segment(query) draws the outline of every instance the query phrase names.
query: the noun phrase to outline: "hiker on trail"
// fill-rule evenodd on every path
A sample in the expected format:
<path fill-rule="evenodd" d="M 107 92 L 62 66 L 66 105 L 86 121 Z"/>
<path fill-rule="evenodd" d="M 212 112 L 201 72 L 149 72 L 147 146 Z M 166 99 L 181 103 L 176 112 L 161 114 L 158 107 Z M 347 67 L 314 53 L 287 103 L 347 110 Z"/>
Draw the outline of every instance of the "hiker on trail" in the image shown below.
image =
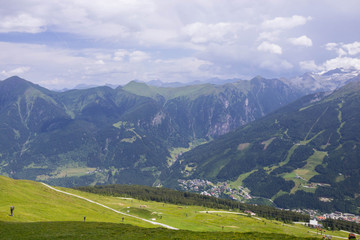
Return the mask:
<path fill-rule="evenodd" d="M 14 206 L 11 206 L 10 208 L 11 216 L 13 216 Z"/>

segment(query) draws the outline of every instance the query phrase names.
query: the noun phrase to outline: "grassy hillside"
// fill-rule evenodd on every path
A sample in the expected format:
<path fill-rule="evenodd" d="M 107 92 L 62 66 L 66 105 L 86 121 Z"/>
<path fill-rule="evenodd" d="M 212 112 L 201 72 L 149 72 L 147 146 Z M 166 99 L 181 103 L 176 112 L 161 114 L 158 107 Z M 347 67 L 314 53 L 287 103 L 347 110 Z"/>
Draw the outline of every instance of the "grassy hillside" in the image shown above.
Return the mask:
<path fill-rule="evenodd" d="M 267 240 L 280 239 L 296 240 L 305 239 L 320 239 L 318 238 L 310 238 L 296 237 L 288 235 L 272 233 L 268 234 L 250 233 L 222 232 L 195 232 L 182 230 L 178 231 L 173 231 L 165 229 L 154 229 L 140 228 L 125 224 L 103 223 L 93 223 L 65 222 L 18 223 L 4 223 L 0 222 L 0 235 L 2 239 L 11 240 L 16 240 L 20 239 L 25 240 L 35 239 L 39 240 L 46 239 L 87 239 L 85 240 L 112 239 L 130 240 L 137 239 L 165 239 L 187 239 L 191 240 L 206 239 L 212 240 L 221 239 L 247 240 L 250 239 L 269 239 Z"/>
<path fill-rule="evenodd" d="M 1 176 L 0 177 L 0 221 L 7 222 L 36 222 L 59 221 L 83 221 L 84 216 L 86 216 L 88 221 L 120 223 L 122 219 L 114 212 L 77 198 L 53 191 L 40 183 L 26 180 L 16 180 Z M 154 227 L 154 225 L 135 219 L 127 219 L 127 223 L 144 227 Z M 13 217 L 10 216 L 10 206 L 14 206 L 15 208 Z"/>
<path fill-rule="evenodd" d="M 39 183 L 29 181 L 15 180 L 0 176 L 0 233 L 1 239 L 126 239 L 304 239 L 304 237 L 313 237 L 317 235 L 313 230 L 300 225 L 283 224 L 277 221 L 273 221 L 256 217 L 250 217 L 243 213 L 226 210 L 215 210 L 197 206 L 189 206 L 166 204 L 158 202 L 144 201 L 128 198 L 105 196 L 81 192 L 76 190 L 61 188 L 63 190 L 105 205 L 123 213 L 169 225 L 181 229 L 179 230 L 160 229 L 155 226 L 142 220 L 128 216 L 124 216 L 124 224 L 122 220 L 123 215 L 112 211 L 103 207 L 76 197 L 57 192 Z M 14 216 L 9 216 L 9 206 L 15 206 Z M 346 233 L 336 232 L 330 234 L 345 237 Z M 86 215 L 86 223 L 82 222 Z"/>

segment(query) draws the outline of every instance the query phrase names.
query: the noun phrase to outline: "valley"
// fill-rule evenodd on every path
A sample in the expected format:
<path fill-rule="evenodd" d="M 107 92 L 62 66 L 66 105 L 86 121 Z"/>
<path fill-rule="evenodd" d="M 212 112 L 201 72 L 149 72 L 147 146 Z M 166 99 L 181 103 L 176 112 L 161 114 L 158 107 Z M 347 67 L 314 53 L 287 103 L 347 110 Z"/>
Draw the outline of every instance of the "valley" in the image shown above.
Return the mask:
<path fill-rule="evenodd" d="M 359 0 L 336 1 L 286 0 L 238 0 L 148 1 L 130 0 L 55 1 L 35 0 L 2 1 L 0 12 L 0 240 L 36 239 L 215 239 L 355 239 L 360 236 L 360 33 Z"/>
<path fill-rule="evenodd" d="M 233 200 L 292 209 L 316 209 L 326 213 L 337 211 L 359 214 L 357 179 L 357 153 L 359 141 L 357 137 L 357 114 L 359 82 L 354 81 L 332 92 L 310 94 L 296 100 L 297 92 L 278 80 L 257 77 L 250 81 L 239 81 L 231 84 L 219 85 L 204 84 L 197 86 L 173 88 L 161 88 L 136 82 L 114 89 L 103 87 L 68 91 L 60 93 L 53 92 L 19 78 L 14 77 L 0 82 L 0 88 L 3 92 L 0 111 L 4 127 L 0 129 L 3 140 L 0 145 L 1 155 L 0 173 L 6 176 L 41 181 L 51 185 L 72 187 L 79 186 L 120 183 L 170 187 Z M 339 155 L 347 160 L 339 164 Z M 268 98 L 275 99 L 269 107 Z M 348 168 L 355 168 L 349 173 Z"/>

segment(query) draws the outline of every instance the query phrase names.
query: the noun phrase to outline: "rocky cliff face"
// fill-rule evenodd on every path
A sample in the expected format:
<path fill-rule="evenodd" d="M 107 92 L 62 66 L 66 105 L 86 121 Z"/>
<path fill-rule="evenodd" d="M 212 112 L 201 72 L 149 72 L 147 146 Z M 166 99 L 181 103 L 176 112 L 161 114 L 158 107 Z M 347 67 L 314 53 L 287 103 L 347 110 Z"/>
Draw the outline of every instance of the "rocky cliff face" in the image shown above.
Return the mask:
<path fill-rule="evenodd" d="M 182 95 L 178 97 L 167 99 L 163 106 L 153 118 L 152 125 L 167 132 L 170 135 L 179 135 L 189 138 L 199 138 L 214 137 L 225 134 L 238 127 L 255 120 L 280 107 L 285 105 L 301 95 L 279 80 L 275 79 L 264 79 L 259 77 L 249 81 L 240 81 L 236 83 L 222 85 L 220 86 L 210 85 L 206 88 L 206 94 L 200 94 Z M 205 90 L 201 89 L 202 93 Z"/>

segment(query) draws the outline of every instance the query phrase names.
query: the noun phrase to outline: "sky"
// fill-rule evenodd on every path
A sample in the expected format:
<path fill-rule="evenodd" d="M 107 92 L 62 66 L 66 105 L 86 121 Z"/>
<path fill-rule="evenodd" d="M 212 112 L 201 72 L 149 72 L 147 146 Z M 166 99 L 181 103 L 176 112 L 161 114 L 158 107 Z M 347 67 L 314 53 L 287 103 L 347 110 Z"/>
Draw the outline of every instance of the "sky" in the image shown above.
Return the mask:
<path fill-rule="evenodd" d="M 51 89 L 71 88 L 79 84 L 96 85 L 112 84 L 121 86 L 132 80 L 148 81 L 159 80 L 166 82 L 183 82 L 202 81 L 213 78 L 226 79 L 248 79 L 260 75 L 267 78 L 292 77 L 308 72 L 319 72 L 339 68 L 351 68 L 360 69 L 360 1 L 356 0 L 255 0 L 88 0 L 0 0 L 0 80 L 16 75 Z"/>

